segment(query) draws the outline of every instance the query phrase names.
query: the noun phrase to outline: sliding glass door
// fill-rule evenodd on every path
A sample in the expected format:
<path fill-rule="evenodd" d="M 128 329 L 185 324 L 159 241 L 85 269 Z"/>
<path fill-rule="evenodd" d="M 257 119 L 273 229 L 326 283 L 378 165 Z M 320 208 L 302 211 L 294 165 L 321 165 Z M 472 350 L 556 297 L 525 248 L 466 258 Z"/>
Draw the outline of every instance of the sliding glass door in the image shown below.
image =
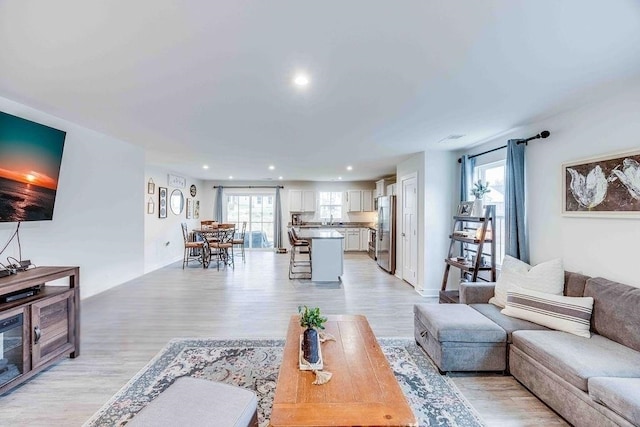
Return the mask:
<path fill-rule="evenodd" d="M 236 223 L 236 230 L 241 231 L 243 222 L 247 222 L 245 237 L 245 248 L 272 248 L 274 239 L 274 207 L 275 199 L 274 195 L 268 194 L 240 194 L 236 193 L 226 195 L 226 222 L 232 223 Z"/>

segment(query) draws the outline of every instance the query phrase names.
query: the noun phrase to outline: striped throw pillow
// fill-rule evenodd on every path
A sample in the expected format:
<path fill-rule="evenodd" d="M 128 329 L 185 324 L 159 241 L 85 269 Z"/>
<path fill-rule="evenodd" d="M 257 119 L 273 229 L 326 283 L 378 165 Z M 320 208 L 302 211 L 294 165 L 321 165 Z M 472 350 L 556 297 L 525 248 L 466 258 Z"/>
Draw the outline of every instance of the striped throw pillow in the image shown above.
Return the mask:
<path fill-rule="evenodd" d="M 505 315 L 526 320 L 554 329 L 574 334 L 581 337 L 590 338 L 590 322 L 593 305 L 593 297 L 568 297 L 538 292 L 522 288 L 507 292 L 507 301 L 505 307 L 501 312 Z"/>

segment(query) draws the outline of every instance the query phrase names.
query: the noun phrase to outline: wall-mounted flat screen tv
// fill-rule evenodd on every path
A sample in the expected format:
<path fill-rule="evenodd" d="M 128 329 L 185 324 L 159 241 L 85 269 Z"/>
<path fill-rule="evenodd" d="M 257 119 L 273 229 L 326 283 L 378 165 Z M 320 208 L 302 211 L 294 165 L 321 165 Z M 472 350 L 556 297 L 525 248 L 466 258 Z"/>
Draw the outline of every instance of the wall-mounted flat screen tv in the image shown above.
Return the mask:
<path fill-rule="evenodd" d="M 8 114 L 0 111 L 0 222 L 44 221 L 42 220 L 52 220 L 65 139 L 66 132 Z"/>

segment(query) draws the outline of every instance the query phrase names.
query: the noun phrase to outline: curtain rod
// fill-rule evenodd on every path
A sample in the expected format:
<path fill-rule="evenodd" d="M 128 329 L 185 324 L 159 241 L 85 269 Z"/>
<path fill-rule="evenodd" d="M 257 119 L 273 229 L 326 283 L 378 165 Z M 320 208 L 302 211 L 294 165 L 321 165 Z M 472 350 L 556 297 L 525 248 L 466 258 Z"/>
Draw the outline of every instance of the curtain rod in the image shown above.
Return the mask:
<path fill-rule="evenodd" d="M 285 187 L 280 185 L 275 185 L 277 186 L 213 186 L 214 189 L 221 187 L 222 188 L 245 189 L 262 188 L 279 188 L 283 189 Z"/>
<path fill-rule="evenodd" d="M 523 144 L 521 143 L 527 144 L 529 140 L 530 141 L 535 139 L 546 138 L 550 136 L 550 132 L 545 130 L 538 134 L 529 138 L 520 140 L 516 143 L 519 144 Z M 495 151 L 503 149 L 507 147 L 507 145 L 503 145 L 503 146 L 488 150 L 484 152 L 469 156 L 469 158 L 473 158 L 488 154 Z M 457 163 L 461 163 L 461 159 L 459 158 Z"/>

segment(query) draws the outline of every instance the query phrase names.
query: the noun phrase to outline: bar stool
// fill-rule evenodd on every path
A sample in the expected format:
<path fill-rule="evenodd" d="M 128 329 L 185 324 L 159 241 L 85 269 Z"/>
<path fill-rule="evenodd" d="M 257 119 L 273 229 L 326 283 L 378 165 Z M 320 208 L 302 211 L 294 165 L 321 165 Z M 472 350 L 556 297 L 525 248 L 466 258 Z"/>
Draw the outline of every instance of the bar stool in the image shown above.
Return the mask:
<path fill-rule="evenodd" d="M 311 247 L 308 241 L 304 240 L 297 240 L 294 236 L 292 229 L 288 229 L 288 234 L 289 240 L 291 247 L 290 251 L 289 276 L 289 280 L 293 279 L 295 275 L 308 275 L 308 277 L 299 277 L 311 279 L 312 266 L 311 259 Z M 300 255 L 304 254 L 308 255 L 308 259 L 296 259 L 296 252 Z M 305 247 L 308 251 L 303 252 L 300 250 Z M 301 270 L 296 271 L 296 268 L 301 268 Z"/>

